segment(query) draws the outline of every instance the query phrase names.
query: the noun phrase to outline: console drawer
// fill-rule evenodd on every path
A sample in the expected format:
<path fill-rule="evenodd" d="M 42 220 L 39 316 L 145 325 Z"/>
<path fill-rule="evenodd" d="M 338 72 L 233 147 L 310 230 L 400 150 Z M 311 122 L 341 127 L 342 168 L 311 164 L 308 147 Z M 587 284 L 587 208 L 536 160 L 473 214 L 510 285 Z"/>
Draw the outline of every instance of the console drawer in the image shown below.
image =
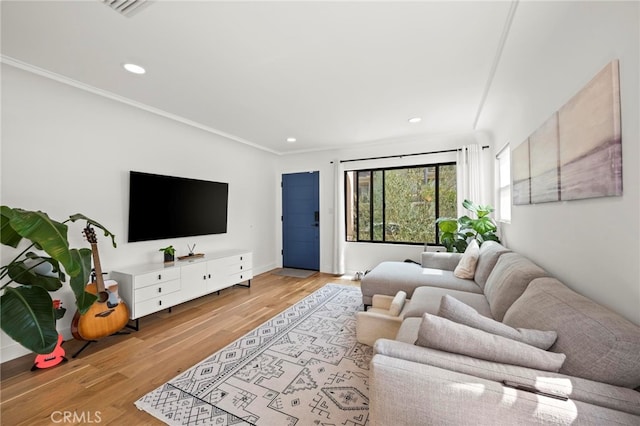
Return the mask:
<path fill-rule="evenodd" d="M 180 278 L 180 268 L 169 268 L 169 269 L 153 272 L 143 274 L 135 276 L 134 284 L 134 288 L 137 289 L 148 286 L 168 281 L 175 280 Z"/>
<path fill-rule="evenodd" d="M 169 308 L 176 304 L 175 297 L 170 295 L 153 298 L 142 302 L 135 303 L 135 317 L 139 318 L 158 311 Z"/>
<path fill-rule="evenodd" d="M 172 293 L 181 290 L 181 285 L 180 280 L 172 280 L 149 286 L 141 288 L 135 290 L 135 298 L 136 302 L 142 302 L 148 299 L 158 297 L 163 295 Z"/>

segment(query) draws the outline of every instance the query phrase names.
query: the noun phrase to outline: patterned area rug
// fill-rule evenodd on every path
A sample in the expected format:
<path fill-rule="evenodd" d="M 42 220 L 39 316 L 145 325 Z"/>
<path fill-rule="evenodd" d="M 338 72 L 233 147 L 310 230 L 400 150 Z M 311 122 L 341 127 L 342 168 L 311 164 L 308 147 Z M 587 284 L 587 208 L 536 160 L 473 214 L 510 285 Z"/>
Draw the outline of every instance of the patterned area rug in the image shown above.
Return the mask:
<path fill-rule="evenodd" d="M 372 348 L 357 343 L 355 335 L 355 312 L 362 309 L 362 295 L 359 288 L 334 284 L 328 284 L 252 331 L 137 401 L 136 406 L 170 425 L 266 425 L 270 426 L 316 425 L 320 426 L 339 425 L 356 426 L 368 424 L 368 392 L 369 362 L 372 356 Z"/>

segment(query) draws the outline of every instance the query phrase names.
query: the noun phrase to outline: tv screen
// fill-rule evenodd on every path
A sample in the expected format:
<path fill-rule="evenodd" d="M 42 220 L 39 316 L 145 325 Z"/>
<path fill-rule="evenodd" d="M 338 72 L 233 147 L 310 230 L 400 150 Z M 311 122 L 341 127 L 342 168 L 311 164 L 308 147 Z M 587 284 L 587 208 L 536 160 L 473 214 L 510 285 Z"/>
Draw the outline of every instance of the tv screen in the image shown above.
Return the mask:
<path fill-rule="evenodd" d="M 228 183 L 208 181 L 130 171 L 129 216 L 128 241 L 133 242 L 202 235 L 227 233 Z"/>

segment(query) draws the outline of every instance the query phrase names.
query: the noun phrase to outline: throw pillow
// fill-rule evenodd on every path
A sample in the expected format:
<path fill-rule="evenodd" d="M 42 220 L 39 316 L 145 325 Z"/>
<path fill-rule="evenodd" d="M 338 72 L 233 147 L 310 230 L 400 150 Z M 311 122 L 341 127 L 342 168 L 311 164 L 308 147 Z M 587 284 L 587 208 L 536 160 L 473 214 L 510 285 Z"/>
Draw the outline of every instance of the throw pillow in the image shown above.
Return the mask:
<path fill-rule="evenodd" d="M 548 349 L 553 345 L 557 338 L 557 333 L 554 331 L 544 331 L 520 328 L 513 328 L 500 322 L 479 314 L 473 307 L 469 306 L 449 295 L 445 295 L 441 299 L 438 315 L 449 320 L 497 335 L 531 345 L 544 350 Z"/>
<path fill-rule="evenodd" d="M 405 303 L 407 294 L 403 291 L 399 291 L 394 298 L 391 303 L 389 310 L 389 314 L 392 316 L 399 316 Z"/>
<path fill-rule="evenodd" d="M 416 345 L 463 355 L 494 362 L 526 367 L 545 371 L 558 372 L 566 358 L 564 354 L 545 351 L 523 343 L 500 336 L 492 334 L 461 324 L 456 323 L 447 319 L 425 313 L 420 324 Z"/>
<path fill-rule="evenodd" d="M 476 265 L 479 257 L 479 246 L 476 240 L 474 238 L 468 245 L 461 259 L 458 264 L 454 270 L 454 275 L 459 278 L 468 279 L 473 279 L 475 274 Z"/>

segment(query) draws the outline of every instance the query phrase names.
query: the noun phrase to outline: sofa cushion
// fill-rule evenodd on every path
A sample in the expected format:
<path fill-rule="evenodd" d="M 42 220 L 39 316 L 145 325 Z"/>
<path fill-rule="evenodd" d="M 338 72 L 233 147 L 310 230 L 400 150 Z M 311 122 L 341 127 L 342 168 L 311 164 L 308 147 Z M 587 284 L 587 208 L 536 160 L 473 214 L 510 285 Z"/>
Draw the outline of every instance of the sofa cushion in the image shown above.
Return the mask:
<path fill-rule="evenodd" d="M 489 303 L 493 317 L 498 321 L 502 321 L 505 313 L 509 308 L 522 294 L 531 281 L 536 278 L 543 277 L 548 275 L 544 270 L 523 256 L 517 253 L 505 253 L 499 258 L 484 287 L 484 293 Z"/>
<path fill-rule="evenodd" d="M 423 313 L 437 314 L 440 308 L 441 298 L 446 295 L 450 295 L 460 301 L 476 309 L 479 314 L 492 318 L 490 307 L 484 295 L 480 294 L 454 290 L 432 287 L 420 287 L 414 291 L 414 294 L 404 315 L 405 318 L 412 317 L 422 317 Z"/>
<path fill-rule="evenodd" d="M 476 266 L 474 279 L 477 285 L 482 289 L 484 289 L 486 282 L 498 259 L 503 254 L 511 251 L 495 241 L 486 241 L 481 244 L 478 260 Z"/>
<path fill-rule="evenodd" d="M 394 340 L 414 345 L 417 339 L 419 329 L 422 319 L 421 317 L 412 317 L 410 318 L 406 318 L 403 320 Z"/>
<path fill-rule="evenodd" d="M 504 323 L 513 327 L 520 327 L 556 330 L 558 337 L 550 351 L 566 353 L 567 358 L 560 372 L 566 374 L 619 386 L 634 388 L 640 385 L 640 327 L 628 321 L 617 314 L 566 287 L 556 279 L 548 277 L 534 280 L 523 294 L 511 307 L 504 316 Z"/>
<path fill-rule="evenodd" d="M 445 270 L 454 271 L 462 257 L 464 253 L 440 252 L 423 252 L 421 256 L 422 264 L 421 262 L 423 268 L 429 268 Z"/>
<path fill-rule="evenodd" d="M 449 295 L 446 295 L 442 297 L 438 315 L 449 320 L 504 337 L 534 346 L 541 349 L 545 350 L 552 346 L 558 336 L 555 331 L 544 331 L 520 328 L 516 329 L 482 315 L 481 315 L 473 308 L 469 306 Z"/>
<path fill-rule="evenodd" d="M 453 271 L 446 271 L 438 269 L 424 268 L 419 265 L 407 262 L 387 261 L 381 263 L 363 277 L 361 284 L 364 304 L 371 304 L 373 294 L 380 294 L 394 296 L 401 290 L 407 292 L 407 298 L 412 298 L 415 289 L 422 286 L 429 286 L 447 288 L 477 293 L 483 292 L 474 281 L 457 278 L 453 275 Z"/>
<path fill-rule="evenodd" d="M 565 360 L 565 355 L 557 353 L 545 351 L 523 343 L 460 324 L 431 314 L 425 313 L 420 324 L 417 341 L 417 345 L 452 353 L 456 353 L 490 361 L 532 368 L 540 370 L 557 372 Z"/>
<path fill-rule="evenodd" d="M 473 239 L 468 245 L 461 259 L 458 264 L 454 270 L 454 275 L 459 278 L 468 279 L 472 279 L 474 278 L 476 266 L 479 255 L 479 246 L 477 240 Z"/>
<path fill-rule="evenodd" d="M 630 389 L 576 377 L 568 377 L 559 373 L 547 372 L 543 374 L 536 370 L 478 359 L 459 354 L 455 354 L 405 343 L 397 340 L 378 339 L 373 348 L 374 355 L 379 354 L 399 359 L 433 366 L 446 371 L 452 371 L 465 374 L 476 379 L 484 379 L 499 383 L 505 380 L 517 382 L 527 386 L 534 387 L 544 392 L 568 396 L 572 399 L 567 406 L 575 412 L 575 403 L 584 403 L 600 407 L 604 407 L 639 416 L 640 412 L 640 393 Z M 603 422 L 601 417 L 598 417 L 599 424 L 621 424 Z M 638 425 L 638 418 L 634 421 L 626 424 Z M 572 424 L 581 424 L 574 420 Z M 489 424 L 497 424 L 495 420 Z"/>

